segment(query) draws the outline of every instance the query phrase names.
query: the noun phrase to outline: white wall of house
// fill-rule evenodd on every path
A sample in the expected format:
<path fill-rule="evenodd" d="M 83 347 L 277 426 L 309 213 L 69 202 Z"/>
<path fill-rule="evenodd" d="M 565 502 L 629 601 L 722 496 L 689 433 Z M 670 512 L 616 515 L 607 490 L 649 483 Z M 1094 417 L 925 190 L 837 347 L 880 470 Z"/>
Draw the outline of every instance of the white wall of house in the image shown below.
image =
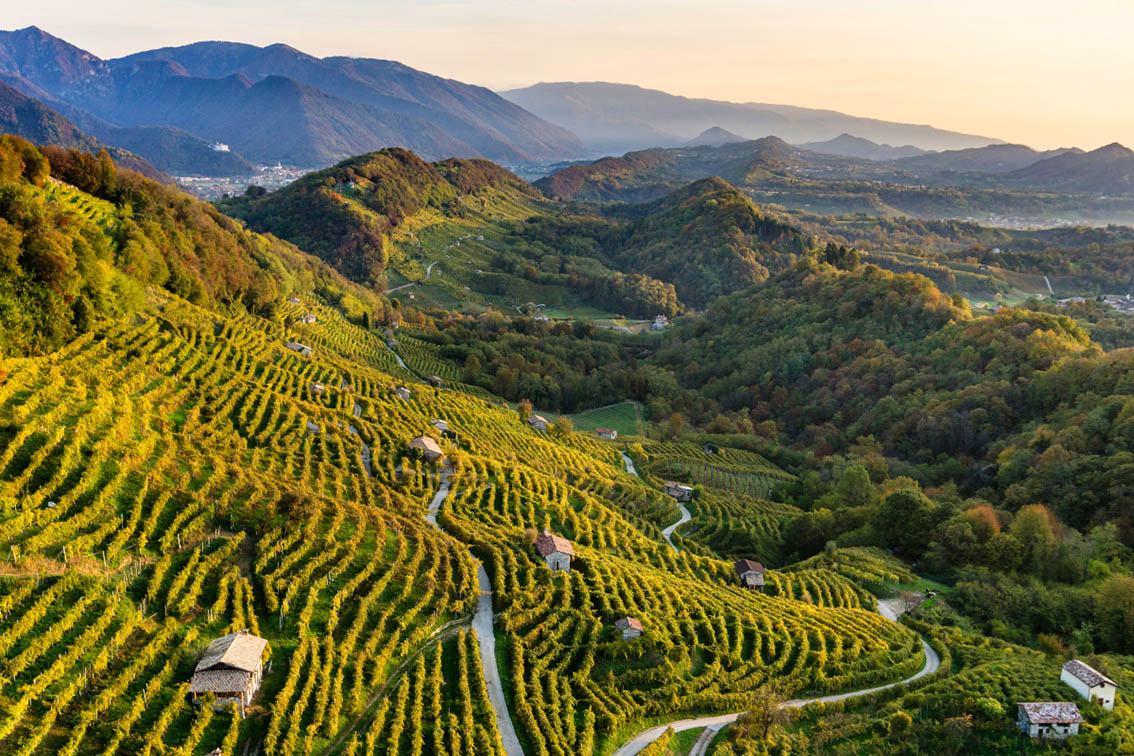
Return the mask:
<path fill-rule="evenodd" d="M 1098 702 L 1105 710 L 1113 710 L 1116 693 L 1116 687 L 1105 682 L 1090 688 L 1089 686 L 1065 668 L 1061 674 L 1061 680 L 1070 686 L 1084 698 L 1088 700 Z"/>
<path fill-rule="evenodd" d="M 641 636 L 642 633 L 643 632 L 637 629 L 628 627 L 622 631 L 622 636 L 623 640 L 629 640 L 637 638 Z"/>

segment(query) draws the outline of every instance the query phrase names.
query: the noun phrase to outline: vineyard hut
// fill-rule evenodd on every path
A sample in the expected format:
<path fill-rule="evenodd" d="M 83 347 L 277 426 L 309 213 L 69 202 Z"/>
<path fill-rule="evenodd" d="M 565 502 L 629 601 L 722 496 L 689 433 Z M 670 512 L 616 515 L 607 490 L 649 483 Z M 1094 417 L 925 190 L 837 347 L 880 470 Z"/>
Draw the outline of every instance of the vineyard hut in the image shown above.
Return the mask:
<path fill-rule="evenodd" d="M 213 640 L 196 667 L 189 686 L 189 692 L 194 701 L 211 693 L 221 702 L 236 702 L 242 715 L 259 688 L 262 680 L 263 666 L 263 656 L 268 644 L 267 640 L 251 634 L 246 629 Z"/>
<path fill-rule="evenodd" d="M 298 305 L 302 302 L 296 297 L 292 297 L 288 300 L 290 304 Z"/>
<path fill-rule="evenodd" d="M 607 440 L 615 440 L 618 434 L 616 430 L 607 428 L 600 428 L 595 428 L 595 434 L 600 438 Z"/>
<path fill-rule="evenodd" d="M 738 575 L 741 585 L 750 590 L 754 590 L 763 591 L 765 583 L 765 567 L 759 562 L 746 559 L 742 559 L 735 562 L 734 567 Z"/>
<path fill-rule="evenodd" d="M 1078 734 L 1079 725 L 1084 721 L 1075 703 L 1065 702 L 1031 702 L 1018 704 L 1017 725 L 1022 733 L 1037 739 L 1062 739 Z"/>
<path fill-rule="evenodd" d="M 692 500 L 693 491 L 693 487 L 672 481 L 664 481 L 664 492 L 669 495 L 682 502 L 686 502 Z"/>
<path fill-rule="evenodd" d="M 545 432 L 548 430 L 549 423 L 543 416 L 533 414 L 528 417 L 528 422 L 529 426 L 538 431 Z"/>
<path fill-rule="evenodd" d="M 321 383 L 316 382 L 312 384 L 311 389 L 312 393 L 321 394 L 325 392 L 325 386 Z"/>
<path fill-rule="evenodd" d="M 447 421 L 440 419 L 433 419 L 430 424 L 433 428 L 439 431 L 448 431 L 449 427 Z"/>
<path fill-rule="evenodd" d="M 568 539 L 555 535 L 546 530 L 537 537 L 536 548 L 540 556 L 544 557 L 549 567 L 554 571 L 570 572 L 571 559 L 574 555 L 573 547 Z"/>
<path fill-rule="evenodd" d="M 307 324 L 313 324 L 317 322 L 317 317 L 314 313 L 310 313 L 303 315 L 300 319 L 302 323 Z"/>
<path fill-rule="evenodd" d="M 409 448 L 419 450 L 428 461 L 433 462 L 438 460 L 444 457 L 444 452 L 433 438 L 423 435 L 413 438 L 409 443 Z"/>
<path fill-rule="evenodd" d="M 1097 670 L 1079 660 L 1073 660 L 1065 663 L 1062 667 L 1061 680 L 1074 689 L 1085 699 L 1095 702 L 1107 710 L 1113 710 L 1117 689 L 1117 684 Z"/>
<path fill-rule="evenodd" d="M 309 356 L 313 354 L 313 349 L 298 342 L 291 341 L 287 343 L 286 347 L 290 350 L 295 351 L 304 356 Z"/>
<path fill-rule="evenodd" d="M 399 386 L 395 389 L 395 393 L 402 399 L 408 401 L 412 395 L 412 392 L 407 388 L 403 386 Z"/>
<path fill-rule="evenodd" d="M 428 383 L 432 386 L 439 388 L 443 386 L 444 384 L 443 380 L 438 376 L 432 375 L 427 378 Z"/>
<path fill-rule="evenodd" d="M 629 617 L 625 617 L 615 621 L 615 626 L 617 630 L 621 631 L 623 640 L 629 640 L 640 637 L 643 632 L 643 625 L 637 618 Z"/>

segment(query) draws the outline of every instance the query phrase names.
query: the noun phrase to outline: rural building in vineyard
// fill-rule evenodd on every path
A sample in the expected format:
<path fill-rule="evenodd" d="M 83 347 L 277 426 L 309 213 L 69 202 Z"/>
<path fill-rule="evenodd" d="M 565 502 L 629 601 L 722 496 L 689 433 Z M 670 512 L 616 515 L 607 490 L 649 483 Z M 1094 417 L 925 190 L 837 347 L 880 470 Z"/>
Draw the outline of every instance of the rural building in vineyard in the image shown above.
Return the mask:
<path fill-rule="evenodd" d="M 542 416 L 533 414 L 528 417 L 528 423 L 534 430 L 546 432 L 548 429 L 548 421 Z"/>
<path fill-rule="evenodd" d="M 423 435 L 413 438 L 409 443 L 409 448 L 419 450 L 428 461 L 433 462 L 438 460 L 444 457 L 444 452 L 433 438 Z"/>
<path fill-rule="evenodd" d="M 432 375 L 427 378 L 427 380 L 430 385 L 438 388 L 443 387 L 444 383 L 440 376 Z"/>
<path fill-rule="evenodd" d="M 741 585 L 750 590 L 756 590 L 763 591 L 765 583 L 765 567 L 759 562 L 746 559 L 735 561 L 734 567 L 738 575 Z"/>
<path fill-rule="evenodd" d="M 664 493 L 673 497 L 679 501 L 683 502 L 687 502 L 691 500 L 693 495 L 693 487 L 672 481 L 664 481 Z"/>
<path fill-rule="evenodd" d="M 449 426 L 446 420 L 440 419 L 433 419 L 430 424 L 433 428 L 439 431 L 449 431 Z"/>
<path fill-rule="evenodd" d="M 616 430 L 607 428 L 596 428 L 595 433 L 597 437 L 607 440 L 615 440 L 618 434 Z"/>
<path fill-rule="evenodd" d="M 312 384 L 311 389 L 312 393 L 316 393 L 320 394 L 325 392 L 325 388 L 324 384 L 316 382 Z"/>
<path fill-rule="evenodd" d="M 317 315 L 310 313 L 304 315 L 300 318 L 301 322 L 305 324 L 313 324 L 317 322 Z"/>
<path fill-rule="evenodd" d="M 189 686 L 189 692 L 194 701 L 211 693 L 221 702 L 236 701 L 242 715 L 260 687 L 263 670 L 263 656 L 268 644 L 266 640 L 243 630 L 213 640 L 196 667 Z"/>
<path fill-rule="evenodd" d="M 643 625 L 637 618 L 629 617 L 625 617 L 615 621 L 615 628 L 621 632 L 623 640 L 628 640 L 640 637 L 643 632 Z"/>
<path fill-rule="evenodd" d="M 1096 702 L 1106 710 L 1112 710 L 1114 705 L 1118 685 L 1112 680 L 1090 666 L 1078 660 L 1073 660 L 1065 663 L 1062 668 L 1061 680 L 1073 688 L 1085 699 Z"/>
<path fill-rule="evenodd" d="M 309 356 L 313 353 L 313 349 L 298 342 L 288 342 L 286 346 L 290 350 L 295 351 L 304 356 Z"/>
<path fill-rule="evenodd" d="M 650 329 L 654 331 L 659 331 L 663 330 L 669 326 L 669 322 L 667 316 L 663 315 L 657 315 Z"/>
<path fill-rule="evenodd" d="M 395 389 L 395 393 L 402 399 L 408 401 L 412 395 L 412 392 L 407 388 L 403 386 L 400 386 Z"/>
<path fill-rule="evenodd" d="M 573 547 L 568 539 L 552 534 L 546 530 L 537 537 L 536 546 L 537 551 L 545 560 L 548 566 L 554 571 L 570 572 L 571 559 L 574 555 Z"/>
<path fill-rule="evenodd" d="M 1076 734 L 1083 719 L 1076 705 L 1068 702 L 1032 702 L 1018 704 L 1017 725 L 1022 733 L 1037 739 L 1063 739 Z"/>

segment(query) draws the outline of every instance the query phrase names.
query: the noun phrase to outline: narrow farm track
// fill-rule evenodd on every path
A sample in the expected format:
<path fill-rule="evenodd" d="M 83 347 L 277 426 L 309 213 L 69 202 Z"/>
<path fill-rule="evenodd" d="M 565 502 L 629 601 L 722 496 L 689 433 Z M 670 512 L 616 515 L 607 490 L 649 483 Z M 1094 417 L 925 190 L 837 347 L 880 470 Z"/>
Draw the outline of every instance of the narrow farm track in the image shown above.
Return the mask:
<path fill-rule="evenodd" d="M 420 281 L 409 282 L 409 283 L 387 289 L 382 292 L 385 295 L 404 289 L 411 287 L 425 281 L 430 279 L 433 267 L 441 260 L 437 260 L 430 263 L 426 268 L 426 276 Z"/>
<path fill-rule="evenodd" d="M 679 504 L 681 516 L 678 521 L 662 530 L 662 534 L 666 541 L 673 550 L 678 551 L 670 538 L 677 528 L 691 520 L 691 514 L 684 504 Z"/>
<path fill-rule="evenodd" d="M 613 756 L 634 756 L 663 735 L 668 728 L 678 731 L 702 728 L 714 728 L 718 730 L 735 721 L 742 712 L 727 714 L 678 720 L 651 728 L 640 733 L 614 752 Z M 916 674 L 904 680 L 868 689 L 807 699 L 795 699 L 785 702 L 784 706 L 790 708 L 801 708 L 814 703 L 826 703 L 846 700 L 907 684 L 937 671 L 940 666 L 940 657 L 923 638 L 922 643 L 926 661 L 924 667 Z M 902 611 L 895 600 L 878 600 L 878 611 L 883 617 L 895 622 Z"/>
<path fill-rule="evenodd" d="M 513 724 L 496 660 L 494 628 L 493 603 L 490 579 L 482 563 L 473 555 L 477 568 L 479 597 L 472 624 L 477 637 L 482 667 L 490 701 L 494 710 L 496 722 L 507 756 L 525 756 Z M 426 520 L 438 530 L 444 532 L 437 522 L 437 514 L 441 505 L 450 492 L 449 472 L 444 470 L 441 474 L 441 485 L 428 506 Z"/>

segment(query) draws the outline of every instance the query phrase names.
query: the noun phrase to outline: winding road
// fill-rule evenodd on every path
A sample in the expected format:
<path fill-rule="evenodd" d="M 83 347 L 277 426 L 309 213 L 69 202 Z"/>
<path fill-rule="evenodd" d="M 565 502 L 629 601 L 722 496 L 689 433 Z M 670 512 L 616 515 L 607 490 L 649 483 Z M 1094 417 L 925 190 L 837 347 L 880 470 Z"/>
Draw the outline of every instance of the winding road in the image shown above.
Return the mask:
<path fill-rule="evenodd" d="M 702 728 L 710 728 L 718 731 L 738 718 L 742 712 L 713 716 L 678 720 L 651 728 L 640 733 L 614 752 L 613 756 L 634 756 L 665 733 L 668 728 L 678 731 Z M 785 702 L 784 706 L 790 708 L 800 708 L 815 703 L 829 703 L 855 698 L 909 683 L 933 673 L 940 668 L 940 657 L 923 638 L 922 643 L 926 661 L 924 667 L 914 675 L 901 681 L 863 690 L 806 699 L 795 699 Z M 902 611 L 897 600 L 878 600 L 878 611 L 883 617 L 895 622 Z M 704 749 L 709 745 L 706 741 Z"/>
<path fill-rule="evenodd" d="M 494 710 L 497 728 L 507 756 L 525 756 L 511 718 L 495 655 L 493 604 L 490 579 L 482 563 L 470 550 L 477 567 L 479 597 L 472 624 L 478 640 L 481 663 L 490 701 Z M 426 520 L 438 530 L 444 532 L 437 522 L 437 514 L 441 505 L 450 492 L 449 470 L 441 472 L 441 485 L 428 506 Z"/>
<path fill-rule="evenodd" d="M 679 507 L 681 516 L 678 521 L 662 530 L 662 534 L 669 546 L 676 552 L 677 549 L 670 538 L 677 528 L 691 520 L 691 515 L 688 509 L 684 505 L 679 503 Z M 633 462 L 631 458 L 624 452 L 620 450 L 619 452 L 626 466 L 627 472 L 632 475 L 639 477 Z"/>
<path fill-rule="evenodd" d="M 381 291 L 385 295 L 404 289 L 411 287 L 425 281 L 429 280 L 433 267 L 441 260 L 437 260 L 430 263 L 426 268 L 426 276 L 419 281 L 415 281 Z"/>

